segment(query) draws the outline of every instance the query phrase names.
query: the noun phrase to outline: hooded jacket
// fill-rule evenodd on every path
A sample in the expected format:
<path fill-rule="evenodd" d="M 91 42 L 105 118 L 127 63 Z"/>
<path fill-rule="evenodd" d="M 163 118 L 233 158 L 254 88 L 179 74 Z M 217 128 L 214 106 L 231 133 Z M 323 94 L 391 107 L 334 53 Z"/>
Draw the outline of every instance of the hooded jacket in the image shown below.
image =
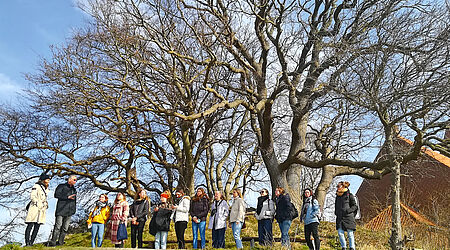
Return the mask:
<path fill-rule="evenodd" d="M 341 195 L 342 196 L 337 195 L 335 201 L 336 228 L 337 229 L 341 228 L 346 231 L 349 230 L 356 230 L 356 226 L 355 215 L 357 208 L 356 202 L 354 196 L 348 190 Z"/>

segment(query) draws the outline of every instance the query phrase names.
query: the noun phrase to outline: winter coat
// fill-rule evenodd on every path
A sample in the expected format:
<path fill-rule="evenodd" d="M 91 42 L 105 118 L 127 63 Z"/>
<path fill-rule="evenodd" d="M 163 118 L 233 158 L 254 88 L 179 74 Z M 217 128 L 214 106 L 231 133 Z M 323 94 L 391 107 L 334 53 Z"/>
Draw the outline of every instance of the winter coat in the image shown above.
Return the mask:
<path fill-rule="evenodd" d="M 208 228 L 211 229 L 219 229 L 226 228 L 227 224 L 227 219 L 229 212 L 229 207 L 228 203 L 224 200 L 222 200 L 218 201 L 214 200 L 211 207 L 211 214 L 210 216 Z"/>
<path fill-rule="evenodd" d="M 255 218 L 258 220 L 268 219 L 272 219 L 274 218 L 275 210 L 275 205 L 273 201 L 274 200 L 268 199 L 267 200 L 263 202 L 263 206 L 260 213 L 259 214 L 255 213 Z"/>
<path fill-rule="evenodd" d="M 356 226 L 355 215 L 357 208 L 356 202 L 354 196 L 348 190 L 341 196 L 336 195 L 335 204 L 336 225 L 336 229 L 342 228 L 344 230 L 356 230 Z"/>
<path fill-rule="evenodd" d="M 55 212 L 55 216 L 62 216 L 66 217 L 75 214 L 76 210 L 76 195 L 74 200 L 67 198 L 71 195 L 76 194 L 76 189 L 72 186 L 71 186 L 67 183 L 63 183 L 65 184 L 59 184 L 56 189 L 54 195 L 54 197 L 58 199 L 58 200 Z"/>
<path fill-rule="evenodd" d="M 170 229 L 170 222 L 172 215 L 173 211 L 169 209 L 170 205 L 166 203 L 164 205 L 164 203 L 158 206 L 158 211 L 154 211 L 149 226 L 149 230 L 150 234 L 155 235 L 156 235 L 157 232 L 162 231 L 169 231 Z"/>
<path fill-rule="evenodd" d="M 209 211 L 209 202 L 207 198 L 206 197 L 202 197 L 202 198 L 198 200 L 192 199 L 190 205 L 190 211 L 191 217 L 196 217 L 200 219 L 202 221 L 206 221 L 207 216 Z"/>
<path fill-rule="evenodd" d="M 92 212 L 90 212 L 87 222 L 88 224 L 97 223 L 104 224 L 108 221 L 110 214 L 110 208 L 107 204 L 106 206 L 102 207 L 99 214 L 95 216 L 92 216 L 94 211 L 98 209 L 100 207 L 96 206 Z"/>
<path fill-rule="evenodd" d="M 188 222 L 189 220 L 189 216 L 190 202 L 191 204 L 190 198 L 189 196 L 185 196 L 183 197 L 182 197 L 178 204 L 176 210 L 175 208 L 174 220 L 175 222 L 184 221 Z"/>
<path fill-rule="evenodd" d="M 275 218 L 278 222 L 281 222 L 287 220 L 292 220 L 291 211 L 292 209 L 291 202 L 289 194 L 285 193 L 287 194 L 281 194 L 277 197 L 274 199 L 276 207 Z"/>
<path fill-rule="evenodd" d="M 231 223 L 235 222 L 239 222 L 238 221 L 243 223 L 245 218 L 246 207 L 246 203 L 245 202 L 242 198 L 238 197 L 236 198 L 235 198 L 231 207 L 230 214 L 230 219 L 229 219 Z"/>
<path fill-rule="evenodd" d="M 32 188 L 30 196 L 31 202 L 28 210 L 27 215 L 25 222 L 33 222 L 41 224 L 44 224 L 46 219 L 46 214 L 48 207 L 47 197 L 49 190 L 43 184 L 37 183 L 32 187 Z"/>
<path fill-rule="evenodd" d="M 318 223 L 319 221 L 318 214 L 319 216 L 320 206 L 317 200 L 311 198 L 313 197 L 308 197 L 312 199 L 307 199 L 304 203 L 303 202 L 301 213 L 300 220 L 304 222 L 305 226 L 306 225 L 316 222 Z"/>
<path fill-rule="evenodd" d="M 138 222 L 144 222 L 147 220 L 147 216 L 149 213 L 149 209 L 150 205 L 148 200 L 146 199 L 142 199 L 144 200 L 138 200 L 134 201 L 132 205 L 130 207 L 130 217 L 132 218 L 136 217 Z"/>

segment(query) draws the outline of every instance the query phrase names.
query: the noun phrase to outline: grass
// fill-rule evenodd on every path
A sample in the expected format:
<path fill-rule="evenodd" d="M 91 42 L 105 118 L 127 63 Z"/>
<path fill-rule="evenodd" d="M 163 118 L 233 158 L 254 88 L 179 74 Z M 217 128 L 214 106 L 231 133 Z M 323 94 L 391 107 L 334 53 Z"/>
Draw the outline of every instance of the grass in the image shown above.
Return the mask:
<path fill-rule="evenodd" d="M 379 232 L 368 230 L 362 227 L 358 226 L 355 234 L 357 249 L 366 250 L 376 250 L 389 249 L 388 240 L 389 236 L 389 232 Z M 321 249 L 325 250 L 332 249 L 340 249 L 339 241 L 337 235 L 334 223 L 326 222 L 321 222 L 319 229 L 319 234 L 322 240 L 321 245 Z M 74 249 L 86 248 L 90 247 L 91 234 L 89 231 L 80 233 L 70 234 L 66 236 L 66 243 L 63 248 L 67 250 Z M 241 231 L 241 236 L 257 236 L 257 221 L 253 216 L 246 219 L 247 227 Z M 290 233 L 291 237 L 295 236 L 304 238 L 303 224 L 300 224 L 298 218 L 291 224 Z M 231 229 L 226 229 L 226 249 L 235 249 L 235 244 L 232 235 Z M 437 247 L 430 247 L 430 242 L 418 239 L 415 247 L 422 248 L 426 242 L 427 245 L 425 249 L 440 249 Z M 301 250 L 309 250 L 305 243 L 292 243 L 292 249 Z M 144 231 L 144 241 L 153 241 L 154 237 L 148 233 L 148 221 Z M 254 249 L 282 249 L 280 243 L 276 242 L 272 248 L 265 248 L 256 243 Z M 171 223 L 171 229 L 168 236 L 168 240 L 176 240 L 174 227 L 174 223 Z M 212 249 L 211 244 L 211 230 L 206 229 L 206 238 L 209 242 L 207 244 L 207 249 Z M 273 223 L 273 232 L 275 237 L 280 237 L 280 231 L 276 222 Z M 185 235 L 185 239 L 192 239 L 192 231 L 189 222 Z M 20 249 L 19 245 L 7 245 L 0 249 Z M 49 249 L 40 244 L 30 247 L 26 249 Z M 102 247 L 114 247 L 110 240 L 105 240 Z M 167 247 L 172 249 L 177 248 L 177 244 L 168 244 Z M 125 242 L 125 247 L 131 247 L 130 239 Z M 244 248 L 250 248 L 250 242 L 244 242 Z M 192 244 L 187 244 L 187 248 L 192 248 Z M 130 227 L 128 231 L 130 236 Z"/>

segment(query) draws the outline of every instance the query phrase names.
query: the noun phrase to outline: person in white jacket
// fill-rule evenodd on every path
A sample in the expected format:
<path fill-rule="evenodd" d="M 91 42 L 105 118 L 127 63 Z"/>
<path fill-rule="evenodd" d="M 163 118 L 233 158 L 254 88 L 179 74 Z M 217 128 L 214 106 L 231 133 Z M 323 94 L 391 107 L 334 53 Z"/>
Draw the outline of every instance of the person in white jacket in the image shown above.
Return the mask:
<path fill-rule="evenodd" d="M 42 173 L 39 178 L 39 180 L 32 188 L 30 196 L 31 201 L 30 201 L 27 214 L 25 221 L 27 225 L 25 232 L 25 243 L 27 247 L 33 245 L 39 230 L 40 226 L 45 223 L 48 206 L 47 196 L 49 191 L 48 186 L 49 186 L 50 178 L 46 173 Z"/>
<path fill-rule="evenodd" d="M 227 202 L 222 192 L 220 191 L 215 191 L 214 200 L 211 207 L 210 218 L 208 228 L 212 230 L 212 239 L 213 243 L 212 244 L 213 248 L 225 248 L 225 232 L 227 224 L 227 219 L 229 212 L 229 207 Z"/>
<path fill-rule="evenodd" d="M 240 235 L 242 227 L 244 222 L 246 209 L 246 204 L 243 198 L 241 191 L 238 189 L 234 189 L 232 193 L 233 197 L 233 203 L 231 207 L 230 214 L 230 222 L 233 233 L 233 236 L 236 244 L 236 248 L 238 249 L 242 249 L 243 247 L 241 237 Z"/>
<path fill-rule="evenodd" d="M 258 197 L 257 209 L 255 215 L 255 216 L 258 221 L 258 234 L 259 244 L 262 246 L 272 246 L 273 238 L 272 224 L 275 212 L 275 205 L 273 201 L 269 198 L 269 194 L 268 190 L 264 188 L 260 192 L 260 197 Z"/>
<path fill-rule="evenodd" d="M 184 234 L 188 223 L 189 217 L 190 201 L 190 197 L 185 195 L 183 188 L 177 188 L 175 195 L 175 205 L 171 208 L 175 211 L 173 215 L 175 223 L 175 230 L 179 249 L 185 249 L 185 243 Z"/>

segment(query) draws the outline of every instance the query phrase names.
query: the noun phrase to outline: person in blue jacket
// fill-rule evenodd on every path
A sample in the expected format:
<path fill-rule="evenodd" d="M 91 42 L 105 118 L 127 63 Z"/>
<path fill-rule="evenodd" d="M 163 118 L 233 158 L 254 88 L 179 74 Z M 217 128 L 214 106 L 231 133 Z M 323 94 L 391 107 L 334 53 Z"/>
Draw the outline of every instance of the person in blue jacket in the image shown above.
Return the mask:
<path fill-rule="evenodd" d="M 320 206 L 311 189 L 306 188 L 303 193 L 303 203 L 301 211 L 300 220 L 302 222 L 304 222 L 304 226 L 305 238 L 308 246 L 310 250 L 320 250 L 320 241 L 318 231 Z M 311 240 L 311 233 L 314 239 L 314 246 Z"/>

